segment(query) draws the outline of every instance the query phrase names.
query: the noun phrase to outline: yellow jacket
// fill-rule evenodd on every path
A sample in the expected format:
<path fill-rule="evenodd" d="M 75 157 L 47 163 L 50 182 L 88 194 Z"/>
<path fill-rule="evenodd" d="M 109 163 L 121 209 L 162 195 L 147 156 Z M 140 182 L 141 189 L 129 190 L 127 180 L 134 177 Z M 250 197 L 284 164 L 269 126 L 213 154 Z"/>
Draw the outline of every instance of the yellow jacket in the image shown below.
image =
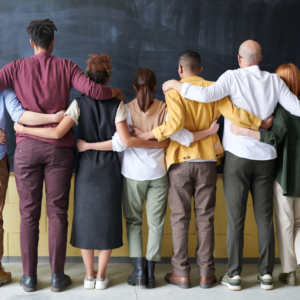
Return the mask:
<path fill-rule="evenodd" d="M 160 126 L 153 129 L 152 131 L 159 142 L 160 141 L 169 138 L 183 127 L 192 132 L 209 129 L 211 123 L 222 115 L 233 123 L 239 126 L 258 130 L 261 124 L 262 120 L 249 112 L 237 107 L 226 97 L 218 101 L 210 103 L 201 103 L 183 98 L 176 90 L 171 90 L 166 93 L 165 97 L 168 109 L 168 120 Z M 224 152 L 217 133 L 216 133 L 201 140 L 194 142 L 188 147 L 182 145 L 175 141 L 170 140 L 169 146 L 166 151 L 166 158 L 167 170 L 172 164 L 182 162 L 198 158 L 205 160 L 209 160 L 218 159 L 217 165 L 219 165 Z M 205 80 L 197 76 L 182 79 L 181 82 L 186 82 L 203 87 L 207 87 L 214 83 Z"/>

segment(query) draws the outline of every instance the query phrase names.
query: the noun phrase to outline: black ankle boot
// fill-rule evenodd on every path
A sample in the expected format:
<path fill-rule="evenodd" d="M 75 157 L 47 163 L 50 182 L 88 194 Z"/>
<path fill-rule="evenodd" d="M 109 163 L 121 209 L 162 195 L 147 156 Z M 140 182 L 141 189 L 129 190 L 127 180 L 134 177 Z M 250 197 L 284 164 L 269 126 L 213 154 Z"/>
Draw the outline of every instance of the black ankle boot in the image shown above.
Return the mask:
<path fill-rule="evenodd" d="M 155 266 L 156 262 L 154 261 L 150 261 L 146 260 L 146 265 L 145 269 L 147 281 L 146 279 L 146 287 L 149 288 L 155 288 L 155 278 L 154 274 Z"/>
<path fill-rule="evenodd" d="M 36 291 L 37 279 L 37 275 L 29 276 L 24 274 L 20 280 L 20 284 L 25 292 L 32 292 Z"/>
<path fill-rule="evenodd" d="M 70 286 L 72 282 L 70 277 L 62 272 L 58 272 L 56 273 L 52 273 L 51 282 L 51 291 L 54 292 L 61 292 L 65 290 L 66 288 Z"/>
<path fill-rule="evenodd" d="M 144 263 L 144 258 L 133 258 L 133 270 L 132 274 L 128 277 L 127 282 L 129 285 L 136 286 L 145 287 L 146 285 L 146 277 Z"/>

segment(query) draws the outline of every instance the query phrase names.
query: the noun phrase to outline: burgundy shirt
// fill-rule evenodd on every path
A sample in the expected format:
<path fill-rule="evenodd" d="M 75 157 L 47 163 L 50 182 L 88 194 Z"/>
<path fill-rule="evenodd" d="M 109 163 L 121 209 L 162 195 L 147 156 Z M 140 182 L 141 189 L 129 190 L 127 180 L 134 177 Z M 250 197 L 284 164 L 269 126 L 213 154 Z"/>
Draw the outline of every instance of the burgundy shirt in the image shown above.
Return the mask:
<path fill-rule="evenodd" d="M 78 66 L 71 61 L 54 57 L 47 53 L 40 53 L 24 59 L 20 59 L 7 65 L 0 70 L 0 91 L 8 87 L 12 87 L 15 91 L 18 98 L 25 110 L 41 113 L 52 114 L 62 110 L 66 110 L 68 106 L 71 88 L 73 87 L 90 98 L 102 100 L 110 99 L 112 97 L 111 88 L 97 84 L 91 80 L 82 72 Z M 17 143 L 26 138 L 31 138 L 47 142 L 57 146 L 74 146 L 74 134 L 72 129 L 60 139 L 54 140 L 41 138 L 17 133 Z M 59 124 L 51 124 L 35 127 L 55 127 Z"/>

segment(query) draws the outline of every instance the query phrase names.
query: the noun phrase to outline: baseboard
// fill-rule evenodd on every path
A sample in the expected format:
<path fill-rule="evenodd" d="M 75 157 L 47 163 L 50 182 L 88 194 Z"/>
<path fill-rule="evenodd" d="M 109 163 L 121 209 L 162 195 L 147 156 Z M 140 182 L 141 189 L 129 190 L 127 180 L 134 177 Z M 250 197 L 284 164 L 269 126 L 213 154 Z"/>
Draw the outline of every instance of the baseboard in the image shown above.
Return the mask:
<path fill-rule="evenodd" d="M 22 261 L 20 256 L 4 256 L 2 260 L 2 263 L 21 263 Z M 132 258 L 128 257 L 111 257 L 110 259 L 110 263 L 132 263 Z M 82 258 L 82 257 L 75 256 L 71 256 L 66 258 L 66 263 L 83 263 Z M 252 257 L 254 258 L 243 258 L 243 263 L 246 264 L 257 264 L 259 259 L 260 258 L 256 258 Z M 228 260 L 227 258 L 215 258 L 215 263 L 218 264 L 227 264 Z M 44 256 L 40 256 L 38 259 L 39 264 L 40 263 L 49 263 L 49 257 Z M 169 257 L 162 257 L 161 261 L 157 263 L 166 264 L 170 264 L 171 262 L 171 258 Z M 188 258 L 188 262 L 191 264 L 196 264 L 196 262 L 195 258 Z M 280 264 L 280 258 L 275 258 L 275 264 Z M 95 257 L 95 258 L 95 263 L 97 263 L 99 258 Z"/>

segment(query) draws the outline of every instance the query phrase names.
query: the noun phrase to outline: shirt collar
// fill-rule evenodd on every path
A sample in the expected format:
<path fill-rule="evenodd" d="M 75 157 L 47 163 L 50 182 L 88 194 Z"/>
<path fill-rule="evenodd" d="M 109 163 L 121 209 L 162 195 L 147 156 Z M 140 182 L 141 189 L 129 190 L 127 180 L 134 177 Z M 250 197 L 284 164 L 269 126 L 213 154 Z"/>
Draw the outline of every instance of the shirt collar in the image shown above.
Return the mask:
<path fill-rule="evenodd" d="M 253 65 L 255 66 L 251 66 L 243 68 L 243 70 L 247 70 L 251 72 L 255 72 L 260 71 L 260 69 L 258 65 Z"/>
<path fill-rule="evenodd" d="M 193 77 L 189 77 L 181 79 L 180 82 L 187 82 L 196 81 L 200 81 L 198 80 L 202 81 L 205 80 L 201 77 L 197 76 L 191 76 Z"/>

